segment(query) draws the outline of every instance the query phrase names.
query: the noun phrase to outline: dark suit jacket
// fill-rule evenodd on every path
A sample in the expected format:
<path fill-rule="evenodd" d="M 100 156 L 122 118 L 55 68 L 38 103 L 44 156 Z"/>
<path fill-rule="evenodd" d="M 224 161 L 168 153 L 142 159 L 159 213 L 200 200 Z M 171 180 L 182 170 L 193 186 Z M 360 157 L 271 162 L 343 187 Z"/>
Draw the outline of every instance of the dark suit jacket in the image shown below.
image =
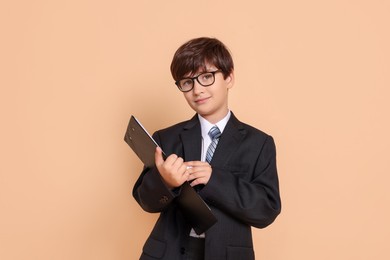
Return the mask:
<path fill-rule="evenodd" d="M 205 249 L 205 260 L 217 260 L 230 259 L 250 260 L 254 258 L 251 227 L 263 228 L 272 223 L 280 212 L 281 208 L 276 162 L 275 144 L 272 137 L 240 121 L 232 114 L 222 134 L 211 162 L 212 174 L 208 183 L 199 193 L 219 221 L 206 232 Z M 144 260 L 161 259 L 169 260 L 184 259 L 190 228 L 175 200 L 181 191 L 173 192 L 165 186 L 156 168 L 144 169 L 134 186 L 133 195 L 136 200 L 145 211 L 155 213 L 160 211 L 160 216 L 144 246 L 140 259 Z M 167 155 L 174 153 L 181 157 L 186 161 L 200 160 L 201 152 L 201 126 L 196 114 L 192 119 L 156 132 L 153 136 Z"/>

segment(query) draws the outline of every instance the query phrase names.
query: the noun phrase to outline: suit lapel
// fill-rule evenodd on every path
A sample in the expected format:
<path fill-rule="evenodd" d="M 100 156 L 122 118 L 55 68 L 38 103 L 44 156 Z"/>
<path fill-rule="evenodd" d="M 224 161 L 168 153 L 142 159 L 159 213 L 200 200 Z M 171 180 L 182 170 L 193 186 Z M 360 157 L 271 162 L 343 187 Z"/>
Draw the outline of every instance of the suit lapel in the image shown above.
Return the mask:
<path fill-rule="evenodd" d="M 181 137 L 183 144 L 183 150 L 184 152 L 183 157 L 185 161 L 198 161 L 200 160 L 201 152 L 201 140 L 202 142 L 200 123 L 198 118 L 196 114 L 184 127 L 182 134 L 181 132 Z"/>
<path fill-rule="evenodd" d="M 219 165 L 221 166 L 226 164 L 229 160 L 231 156 L 240 144 L 245 136 L 246 135 L 246 131 L 243 127 L 242 123 L 235 117 L 233 113 L 232 113 L 230 118 L 223 132 L 219 141 L 211 162 L 212 165 Z"/>
<path fill-rule="evenodd" d="M 247 133 L 242 124 L 235 116 L 232 111 L 231 116 L 226 126 L 220 139 L 215 152 L 211 161 L 211 165 L 224 165 L 227 163 L 231 156 L 240 144 Z M 180 136 L 183 143 L 183 150 L 184 152 L 183 157 L 185 161 L 195 161 L 200 160 L 201 154 L 202 137 L 201 136 L 201 128 L 199 120 L 196 114 L 184 127 L 182 132 Z"/>

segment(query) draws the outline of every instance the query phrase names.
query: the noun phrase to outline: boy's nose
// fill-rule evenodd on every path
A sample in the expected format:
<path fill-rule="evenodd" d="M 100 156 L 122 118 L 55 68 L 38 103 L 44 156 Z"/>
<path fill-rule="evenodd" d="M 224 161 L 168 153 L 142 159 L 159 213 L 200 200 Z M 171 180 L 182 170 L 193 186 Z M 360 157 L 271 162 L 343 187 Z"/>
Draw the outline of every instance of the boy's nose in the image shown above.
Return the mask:
<path fill-rule="evenodd" d="M 194 82 L 193 93 L 197 95 L 203 92 L 203 88 L 205 87 L 200 84 L 199 83 L 197 80 L 194 80 Z"/>

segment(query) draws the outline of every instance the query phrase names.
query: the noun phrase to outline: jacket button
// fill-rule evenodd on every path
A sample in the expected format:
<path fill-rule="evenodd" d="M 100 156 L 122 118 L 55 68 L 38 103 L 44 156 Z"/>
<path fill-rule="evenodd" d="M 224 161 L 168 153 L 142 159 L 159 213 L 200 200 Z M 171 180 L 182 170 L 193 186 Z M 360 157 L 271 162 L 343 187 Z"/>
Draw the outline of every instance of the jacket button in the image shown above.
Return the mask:
<path fill-rule="evenodd" d="M 167 196 L 164 196 L 160 198 L 159 202 L 162 204 L 166 204 L 168 201 L 169 200 Z"/>

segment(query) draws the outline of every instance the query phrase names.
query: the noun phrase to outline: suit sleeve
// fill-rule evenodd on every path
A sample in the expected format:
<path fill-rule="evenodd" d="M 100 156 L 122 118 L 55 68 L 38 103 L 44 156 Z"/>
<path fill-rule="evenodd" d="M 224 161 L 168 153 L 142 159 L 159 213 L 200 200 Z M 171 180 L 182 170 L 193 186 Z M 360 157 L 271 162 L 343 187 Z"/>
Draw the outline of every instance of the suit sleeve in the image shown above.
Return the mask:
<path fill-rule="evenodd" d="M 155 166 L 151 168 L 144 168 L 140 176 L 136 182 L 133 188 L 133 196 L 140 206 L 147 212 L 154 213 L 163 211 L 166 207 L 170 205 L 177 194 L 166 187 L 156 167 Z M 153 136 L 157 143 L 159 143 L 158 135 L 155 133 Z"/>
<path fill-rule="evenodd" d="M 238 176 L 228 170 L 221 168 L 213 167 L 212 175 L 207 185 L 201 190 L 200 194 L 207 203 L 223 211 L 227 214 L 249 225 L 259 228 L 264 228 L 273 222 L 281 211 L 281 203 L 279 193 L 279 187 L 276 164 L 276 152 L 274 140 L 271 136 L 267 136 L 261 148 L 252 172 L 246 172 L 246 176 L 253 176 L 249 179 Z M 245 157 L 245 154 L 240 155 Z"/>

